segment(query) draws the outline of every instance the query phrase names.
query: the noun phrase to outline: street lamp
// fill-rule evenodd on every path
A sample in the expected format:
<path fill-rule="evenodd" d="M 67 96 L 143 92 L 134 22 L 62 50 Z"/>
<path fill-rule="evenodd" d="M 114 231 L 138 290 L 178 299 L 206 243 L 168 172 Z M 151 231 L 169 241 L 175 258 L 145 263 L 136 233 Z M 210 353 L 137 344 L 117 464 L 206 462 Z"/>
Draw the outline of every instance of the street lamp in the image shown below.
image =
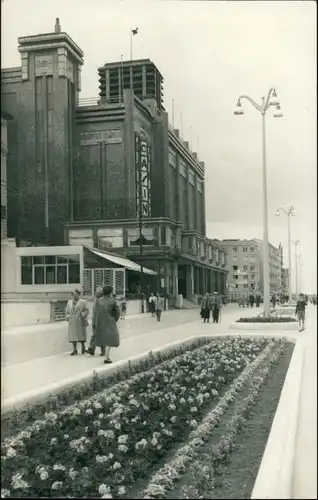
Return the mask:
<path fill-rule="evenodd" d="M 270 317 L 270 284 L 269 261 L 268 221 L 267 204 L 267 185 L 266 162 L 266 144 L 265 121 L 265 117 L 266 113 L 271 107 L 275 107 L 274 117 L 278 118 L 283 116 L 281 110 L 275 89 L 271 88 L 268 93 L 267 97 L 262 97 L 262 104 L 260 105 L 256 103 L 253 99 L 245 95 L 241 95 L 238 99 L 236 109 L 234 112 L 235 115 L 243 115 L 244 113 L 241 102 L 244 99 L 248 100 L 256 110 L 260 112 L 262 116 L 262 171 L 263 193 L 263 274 L 264 311 L 264 317 Z"/>
<path fill-rule="evenodd" d="M 276 216 L 280 216 L 281 211 L 282 212 L 287 216 L 288 228 L 288 245 L 289 265 L 289 304 L 293 303 L 292 302 L 292 291 L 291 270 L 291 245 L 290 224 L 290 218 L 291 216 L 295 216 L 295 210 L 293 206 L 289 206 L 287 210 L 286 209 L 282 207 L 278 207 L 276 211 Z"/>
<path fill-rule="evenodd" d="M 295 241 L 292 241 L 292 242 L 295 246 L 295 285 L 296 301 L 298 296 L 299 291 L 298 280 L 298 257 L 297 248 L 300 243 L 299 239 Z"/>

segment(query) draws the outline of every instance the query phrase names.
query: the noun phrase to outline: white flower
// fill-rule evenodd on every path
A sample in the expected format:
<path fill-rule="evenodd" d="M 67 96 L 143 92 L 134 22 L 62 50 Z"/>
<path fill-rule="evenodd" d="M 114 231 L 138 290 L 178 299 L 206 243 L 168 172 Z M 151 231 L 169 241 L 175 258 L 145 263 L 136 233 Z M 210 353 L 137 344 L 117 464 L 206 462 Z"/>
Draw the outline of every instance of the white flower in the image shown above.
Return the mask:
<path fill-rule="evenodd" d="M 98 416 L 98 419 L 101 420 L 104 418 L 104 414 L 102 413 L 101 412 Z"/>
<path fill-rule="evenodd" d="M 65 471 L 66 469 L 63 465 L 59 464 L 54 464 L 53 469 L 54 470 L 60 470 Z"/>
<path fill-rule="evenodd" d="M 102 409 L 102 405 L 98 402 L 95 402 L 93 406 L 94 406 L 95 409 Z"/>
<path fill-rule="evenodd" d="M 190 410 L 191 413 L 196 413 L 197 412 L 197 408 L 196 407 L 192 407 Z"/>
<path fill-rule="evenodd" d="M 49 476 L 48 472 L 45 470 L 43 470 L 40 474 L 41 481 L 42 480 L 46 480 Z"/>
<path fill-rule="evenodd" d="M 175 423 L 177 421 L 177 417 L 176 416 L 172 416 L 170 420 L 171 420 L 172 423 Z"/>
<path fill-rule="evenodd" d="M 14 449 L 15 448 L 9 447 L 7 451 L 7 456 L 8 458 L 12 458 L 12 457 L 16 456 L 16 450 Z"/>
<path fill-rule="evenodd" d="M 119 462 L 115 462 L 113 465 L 113 469 L 116 470 L 121 469 L 121 464 Z"/>
<path fill-rule="evenodd" d="M 63 439 L 68 439 L 71 437 L 67 434 L 66 433 L 63 437 L 65 438 Z"/>
<path fill-rule="evenodd" d="M 57 490 L 59 489 L 63 486 L 63 482 L 59 481 L 57 481 L 53 483 L 51 487 L 52 490 Z"/>
<path fill-rule="evenodd" d="M 128 447 L 125 445 L 122 444 L 118 446 L 118 450 L 121 452 L 126 453 L 128 451 Z"/>
<path fill-rule="evenodd" d="M 120 430 L 121 428 L 121 424 L 120 423 L 116 423 L 114 426 L 116 430 Z"/>
<path fill-rule="evenodd" d="M 113 498 L 111 494 L 112 493 L 108 493 L 104 495 L 100 498 L 105 499 L 112 499 Z"/>
<path fill-rule="evenodd" d="M 10 491 L 7 489 L 1 489 L 1 498 L 5 498 L 10 496 Z"/>
<path fill-rule="evenodd" d="M 69 476 L 73 481 L 75 480 L 78 473 L 72 468 L 71 468 L 69 472 Z"/>
<path fill-rule="evenodd" d="M 126 488 L 124 486 L 120 486 L 118 490 L 118 495 L 121 496 L 126 494 Z"/>
<path fill-rule="evenodd" d="M 118 443 L 121 444 L 126 444 L 126 443 L 128 440 L 128 435 L 122 435 L 118 437 Z"/>
<path fill-rule="evenodd" d="M 153 446 L 157 446 L 158 442 L 159 441 L 155 438 L 153 438 L 151 442 Z"/>
<path fill-rule="evenodd" d="M 182 404 L 185 404 L 186 402 L 185 398 L 182 397 L 180 400 L 181 405 Z"/>
<path fill-rule="evenodd" d="M 101 423 L 97 420 L 98 421 L 94 421 L 93 425 L 96 427 L 100 427 Z"/>
<path fill-rule="evenodd" d="M 21 433 L 21 437 L 25 439 L 27 439 L 31 437 L 31 433 L 27 431 L 22 431 Z"/>
<path fill-rule="evenodd" d="M 98 489 L 99 494 L 102 495 L 110 494 L 111 492 L 110 487 L 106 486 L 105 484 L 101 484 Z"/>
<path fill-rule="evenodd" d="M 111 459 L 112 459 L 114 455 L 111 453 L 109 453 L 108 458 Z"/>
<path fill-rule="evenodd" d="M 58 442 L 57 438 L 52 438 L 50 442 L 50 445 L 56 445 Z"/>
<path fill-rule="evenodd" d="M 73 415 L 77 415 L 76 416 L 81 414 L 81 412 L 79 408 L 75 408 L 73 411 Z"/>
<path fill-rule="evenodd" d="M 93 415 L 93 410 L 90 408 L 88 408 L 85 412 L 86 415 Z"/>
<path fill-rule="evenodd" d="M 103 463 L 107 461 L 107 457 L 105 456 L 103 456 L 97 455 L 95 460 L 96 460 L 97 463 Z"/>
<path fill-rule="evenodd" d="M 168 408 L 171 410 L 175 410 L 176 408 L 176 406 L 174 404 L 170 404 Z"/>
<path fill-rule="evenodd" d="M 23 473 L 16 473 L 12 478 L 11 484 L 12 484 L 13 489 L 25 489 L 29 487 L 28 483 L 22 479 L 23 475 Z"/>
<path fill-rule="evenodd" d="M 196 427 L 197 425 L 197 421 L 194 419 L 190 421 L 190 426 L 192 427 Z"/>

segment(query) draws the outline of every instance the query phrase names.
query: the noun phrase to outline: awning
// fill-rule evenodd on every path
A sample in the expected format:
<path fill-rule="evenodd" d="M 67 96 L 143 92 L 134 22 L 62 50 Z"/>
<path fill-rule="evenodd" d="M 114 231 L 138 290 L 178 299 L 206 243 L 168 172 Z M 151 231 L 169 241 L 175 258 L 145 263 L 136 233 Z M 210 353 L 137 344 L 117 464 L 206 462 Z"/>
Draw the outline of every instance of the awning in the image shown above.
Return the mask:
<path fill-rule="evenodd" d="M 104 259 L 112 262 L 122 267 L 124 267 L 129 270 L 140 272 L 141 272 L 141 266 L 138 264 L 125 257 L 121 257 L 113 254 L 112 253 L 102 252 L 99 251 L 85 246 L 84 248 L 88 250 L 92 253 Z M 150 275 L 157 275 L 157 273 L 156 272 L 145 267 L 143 267 L 143 273 Z"/>

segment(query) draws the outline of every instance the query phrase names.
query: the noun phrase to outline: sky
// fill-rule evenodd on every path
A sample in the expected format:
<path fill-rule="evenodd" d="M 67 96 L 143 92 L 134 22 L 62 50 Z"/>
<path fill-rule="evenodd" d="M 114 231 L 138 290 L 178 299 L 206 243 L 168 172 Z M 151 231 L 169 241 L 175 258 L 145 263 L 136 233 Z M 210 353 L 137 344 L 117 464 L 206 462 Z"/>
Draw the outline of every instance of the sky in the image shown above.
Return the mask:
<path fill-rule="evenodd" d="M 316 3 L 312 1 L 237 1 L 227 2 L 223 1 L 97 0 L 55 0 L 51 2 L 40 0 L 4 0 L 2 8 L 1 54 L 3 67 L 20 65 L 17 37 L 54 31 L 55 18 L 59 16 L 62 30 L 68 33 L 84 52 L 84 65 L 82 69 L 82 97 L 95 97 L 99 94 L 97 68 L 105 63 L 130 58 L 130 30 L 138 26 L 138 35 L 133 37 L 133 59 L 148 58 L 154 62 L 164 77 L 164 100 L 171 124 L 173 107 L 174 127 L 182 129 L 182 134 L 205 163 L 207 236 L 214 238 L 262 238 L 262 153 L 261 114 L 247 101 L 243 102 L 244 116 L 235 116 L 233 112 L 239 95 L 246 94 L 259 103 L 272 87 L 276 88 L 284 118 L 276 119 L 270 109 L 266 116 L 267 172 L 269 238 L 274 245 L 284 244 L 284 264 L 288 267 L 287 217 L 283 215 L 275 217 L 277 206 L 294 206 L 296 215 L 291 219 L 291 239 L 300 241 L 301 264 L 299 268 L 301 289 L 308 293 L 317 291 L 317 159 L 316 32 Z M 294 245 L 292 245 L 292 275 L 295 275 Z"/>

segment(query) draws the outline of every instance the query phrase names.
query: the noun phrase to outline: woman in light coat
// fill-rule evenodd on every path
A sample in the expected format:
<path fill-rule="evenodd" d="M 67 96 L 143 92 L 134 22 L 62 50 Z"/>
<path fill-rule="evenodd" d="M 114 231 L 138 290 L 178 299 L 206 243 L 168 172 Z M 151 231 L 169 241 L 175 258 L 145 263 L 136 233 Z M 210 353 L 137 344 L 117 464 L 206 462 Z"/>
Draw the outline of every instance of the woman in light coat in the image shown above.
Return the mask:
<path fill-rule="evenodd" d="M 95 354 L 96 346 L 95 341 L 95 337 L 93 321 L 92 322 L 92 335 L 89 347 L 86 352 L 91 355 L 93 356 Z M 103 288 L 101 287 L 97 287 L 95 294 L 95 299 L 93 305 L 92 319 L 93 317 L 94 319 L 94 315 L 97 301 L 103 296 Z M 104 356 L 105 354 L 105 349 L 103 346 L 101 349 L 101 354 L 99 355 Z"/>
<path fill-rule="evenodd" d="M 88 320 L 87 320 L 89 312 L 88 305 L 86 301 L 80 297 L 81 293 L 77 288 L 73 293 L 73 297 L 68 302 L 66 308 L 66 319 L 68 322 L 68 338 L 69 342 L 73 344 L 73 350 L 71 355 L 78 355 L 77 344 L 79 341 L 82 345 L 82 354 L 85 354 L 85 343 L 87 339 L 87 334 L 86 330 L 88 325 Z"/>
<path fill-rule="evenodd" d="M 120 309 L 116 300 L 112 296 L 112 287 L 108 286 L 103 287 L 103 297 L 96 302 L 93 319 L 93 330 L 95 334 L 95 345 L 105 349 L 105 358 L 104 363 L 110 363 L 112 362 L 109 357 L 111 347 L 118 347 L 120 343 L 118 327 L 117 326 L 117 322 L 120 316 Z"/>

